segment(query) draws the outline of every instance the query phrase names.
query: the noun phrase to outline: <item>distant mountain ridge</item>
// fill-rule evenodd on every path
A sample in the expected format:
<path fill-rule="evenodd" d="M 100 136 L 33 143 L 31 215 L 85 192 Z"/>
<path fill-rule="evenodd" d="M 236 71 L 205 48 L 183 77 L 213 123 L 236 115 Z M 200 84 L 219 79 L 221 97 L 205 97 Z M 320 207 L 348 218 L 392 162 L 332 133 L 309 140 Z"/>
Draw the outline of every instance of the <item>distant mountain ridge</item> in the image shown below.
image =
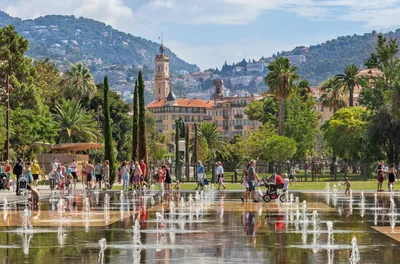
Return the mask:
<path fill-rule="evenodd" d="M 142 38 L 133 36 L 114 29 L 110 26 L 96 20 L 71 16 L 52 15 L 41 17 L 31 20 L 23 20 L 19 18 L 12 17 L 0 10 L 0 27 L 13 24 L 18 32 L 30 41 L 29 49 L 26 55 L 36 59 L 48 57 L 51 59 L 75 63 L 82 60 L 101 61 L 107 65 L 146 66 L 152 68 L 154 67 L 154 57 L 159 51 L 159 44 Z M 170 65 L 171 71 L 185 70 L 191 72 L 197 71 L 198 67 L 194 64 L 190 64 L 177 57 L 172 51 L 166 48 L 166 52 L 170 58 Z"/>

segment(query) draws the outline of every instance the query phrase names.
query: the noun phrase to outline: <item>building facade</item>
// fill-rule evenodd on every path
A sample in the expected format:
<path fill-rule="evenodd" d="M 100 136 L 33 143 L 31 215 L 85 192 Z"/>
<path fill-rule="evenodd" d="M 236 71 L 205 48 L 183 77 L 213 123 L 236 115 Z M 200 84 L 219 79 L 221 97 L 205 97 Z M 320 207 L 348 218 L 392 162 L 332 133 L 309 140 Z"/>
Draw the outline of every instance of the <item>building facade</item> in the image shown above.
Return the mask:
<path fill-rule="evenodd" d="M 181 117 L 189 126 L 189 130 L 193 133 L 194 123 L 204 122 L 213 122 L 217 123 L 219 128 L 228 138 L 232 138 L 236 134 L 244 136 L 246 130 L 254 129 L 263 124 L 249 120 L 244 111 L 251 102 L 255 100 L 261 100 L 263 97 L 256 97 L 246 94 L 244 97 L 234 96 L 225 97 L 224 93 L 226 89 L 224 86 L 223 80 L 219 79 L 214 80 L 214 87 L 213 100 L 202 100 L 195 98 L 191 99 L 187 98 L 177 98 L 169 86 L 169 68 L 168 70 L 169 59 L 167 55 L 161 53 L 156 56 L 155 62 L 156 66 L 155 87 L 155 100 L 145 107 L 154 114 L 157 130 L 165 134 L 173 141 L 172 135 L 175 131 L 175 121 Z"/>

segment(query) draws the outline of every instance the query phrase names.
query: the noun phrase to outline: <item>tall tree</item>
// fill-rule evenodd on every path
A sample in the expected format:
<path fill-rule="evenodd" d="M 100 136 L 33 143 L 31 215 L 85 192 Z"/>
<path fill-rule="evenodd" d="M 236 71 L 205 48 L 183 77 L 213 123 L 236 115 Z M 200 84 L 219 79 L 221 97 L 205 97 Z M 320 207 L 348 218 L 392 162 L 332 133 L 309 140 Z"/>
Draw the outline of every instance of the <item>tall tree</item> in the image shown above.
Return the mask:
<path fill-rule="evenodd" d="M 3 63 L 0 63 L 0 69 L 1 79 L 5 81 L 2 85 L 5 89 L 0 89 L 6 91 L 6 94 L 2 96 L 2 101 L 7 101 L 6 124 L 5 157 L 8 160 L 10 156 L 10 119 L 11 115 L 10 96 L 10 84 L 13 80 L 18 81 L 16 77 L 17 73 L 16 71 L 22 67 L 20 66 L 26 66 L 22 68 L 28 68 L 27 61 L 24 57 L 24 53 L 28 50 L 28 41 L 21 36 L 19 36 L 15 29 L 12 25 L 10 25 L 0 29 L 0 59 Z"/>
<path fill-rule="evenodd" d="M 69 98 L 75 98 L 79 99 L 83 98 L 88 99 L 92 99 L 96 94 L 97 88 L 95 84 L 94 79 L 88 68 L 84 67 L 81 63 L 75 64 L 77 65 L 72 65 L 70 70 L 65 72 L 64 79 L 63 77 L 62 84 L 61 93 L 64 97 Z"/>
<path fill-rule="evenodd" d="M 189 126 L 190 125 L 186 124 L 185 139 L 185 160 L 186 168 L 185 173 L 186 171 L 186 176 L 187 180 L 189 180 L 190 166 L 190 161 L 189 144 L 189 139 L 190 141 L 189 134 L 190 136 Z"/>
<path fill-rule="evenodd" d="M 139 128 L 139 144 L 138 148 L 139 158 L 144 160 L 147 165 L 148 160 L 147 147 L 146 135 L 145 116 L 145 107 L 144 88 L 145 88 L 143 76 L 141 71 L 139 71 L 138 80 L 138 86 L 139 108 L 139 118 L 138 122 Z"/>
<path fill-rule="evenodd" d="M 343 74 L 339 74 L 334 77 L 337 79 L 338 83 L 342 85 L 345 91 L 349 93 L 349 107 L 352 107 L 353 105 L 354 88 L 359 85 L 360 85 L 361 78 L 359 75 L 360 69 L 354 64 L 350 64 L 352 65 L 346 65 Z"/>
<path fill-rule="evenodd" d="M 104 123 L 103 134 L 104 132 L 104 143 L 105 155 L 105 159 L 109 161 L 109 168 L 110 182 L 111 186 L 114 182 L 115 178 L 115 155 L 113 146 L 112 133 L 112 129 L 110 115 L 110 109 L 108 97 L 109 89 L 108 80 L 107 75 L 104 79 L 104 103 L 103 107 Z"/>
<path fill-rule="evenodd" d="M 176 179 L 180 180 L 180 161 L 181 161 L 180 157 L 179 144 L 180 134 L 179 121 L 177 120 L 175 120 L 175 175 Z"/>
<path fill-rule="evenodd" d="M 285 57 L 278 57 L 275 61 L 271 62 L 267 68 L 269 71 L 268 75 L 264 78 L 265 84 L 269 86 L 271 93 L 275 95 L 275 96 L 279 102 L 278 113 L 278 131 L 279 135 L 283 135 L 284 131 L 284 108 L 285 102 L 291 95 L 293 91 L 294 85 L 295 80 L 299 79 L 299 75 L 297 73 L 298 68 L 295 66 L 291 66 L 289 59 Z"/>
<path fill-rule="evenodd" d="M 322 84 L 321 87 L 322 94 L 320 98 L 321 101 L 324 106 L 332 108 L 333 112 L 335 112 L 341 108 L 345 107 L 345 103 L 343 99 L 343 96 L 341 87 L 336 78 L 330 78 Z"/>
<path fill-rule="evenodd" d="M 196 175 L 197 170 L 197 166 L 198 157 L 197 153 L 198 149 L 198 134 L 197 123 L 194 123 L 194 132 L 193 147 L 193 151 L 192 156 L 194 167 L 193 175 Z"/>
<path fill-rule="evenodd" d="M 62 99 L 60 103 L 56 103 L 54 110 L 53 118 L 60 128 L 59 133 L 59 142 L 62 143 L 90 142 L 96 141 L 97 135 L 96 123 L 93 117 L 82 106 L 80 102 L 75 100 L 68 100 Z"/>
<path fill-rule="evenodd" d="M 138 156 L 138 134 L 139 136 L 138 129 L 139 110 L 138 103 L 138 83 L 136 80 L 135 84 L 133 100 L 133 117 L 132 136 L 132 160 L 136 160 Z"/>

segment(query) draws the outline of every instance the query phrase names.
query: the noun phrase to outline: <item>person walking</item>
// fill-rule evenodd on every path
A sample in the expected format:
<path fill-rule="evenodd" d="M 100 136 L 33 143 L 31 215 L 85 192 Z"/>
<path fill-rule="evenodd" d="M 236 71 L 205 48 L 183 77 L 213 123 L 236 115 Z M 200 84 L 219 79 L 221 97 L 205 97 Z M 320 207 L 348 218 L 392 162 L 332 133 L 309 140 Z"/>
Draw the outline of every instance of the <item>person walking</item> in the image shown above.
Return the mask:
<path fill-rule="evenodd" d="M 394 189 L 394 184 L 396 177 L 397 179 L 397 174 L 395 169 L 395 165 L 391 164 L 393 165 L 390 165 L 389 169 L 388 178 L 388 189 L 389 191 L 393 191 Z"/>
<path fill-rule="evenodd" d="M 135 164 L 134 177 L 134 185 L 136 190 L 140 190 L 141 188 L 141 177 L 142 173 L 141 168 L 138 162 L 136 160 Z"/>
<path fill-rule="evenodd" d="M 4 167 L 4 173 L 7 175 L 8 179 L 8 188 L 12 187 L 11 186 L 11 166 L 9 160 L 6 160 Z"/>
<path fill-rule="evenodd" d="M 90 189 L 92 188 L 92 177 L 94 173 L 94 166 L 93 166 L 91 161 L 89 160 L 87 165 L 86 167 L 87 179 L 86 177 L 87 181 L 87 188 Z"/>
<path fill-rule="evenodd" d="M 20 195 L 19 180 L 22 175 L 23 171 L 23 162 L 22 158 L 19 158 L 13 169 L 13 174 L 15 175 L 16 179 L 16 195 Z"/>
<path fill-rule="evenodd" d="M 135 181 L 135 168 L 136 170 L 135 162 L 132 160 L 129 165 L 130 166 L 129 179 L 129 190 L 133 190 L 134 189 Z"/>
<path fill-rule="evenodd" d="M 201 191 L 203 188 L 203 181 L 204 167 L 201 162 L 200 159 L 197 163 L 197 173 L 196 177 L 197 183 L 197 187 L 194 189 L 197 190 L 200 188 Z"/>
<path fill-rule="evenodd" d="M 95 168 L 94 166 L 95 178 L 95 188 L 98 183 L 99 185 L 99 189 L 101 190 L 102 173 L 103 168 L 100 162 L 101 161 L 97 161 Z"/>
<path fill-rule="evenodd" d="M 247 197 L 248 193 L 251 193 L 251 197 L 253 200 L 253 202 L 259 202 L 259 201 L 255 199 L 255 191 L 256 185 L 255 180 L 260 181 L 260 180 L 255 170 L 256 163 L 253 159 L 250 163 L 250 165 L 248 171 L 248 189 L 245 194 L 244 197 Z M 242 196 L 241 198 L 244 203 L 244 199 Z"/>
<path fill-rule="evenodd" d="M 147 166 L 143 159 L 140 162 L 141 176 L 140 181 L 141 179 L 141 185 L 142 189 L 146 184 L 146 186 L 150 186 L 149 185 L 146 180 L 147 174 Z"/>
<path fill-rule="evenodd" d="M 169 169 L 168 165 L 164 165 L 165 167 L 165 180 L 167 195 L 169 195 L 171 193 L 172 189 L 172 179 Z"/>
<path fill-rule="evenodd" d="M 121 166 L 122 182 L 123 180 L 122 190 L 124 191 L 128 191 L 128 185 L 129 171 L 129 167 L 125 161 L 124 161 Z"/>
<path fill-rule="evenodd" d="M 111 189 L 111 186 L 109 182 L 109 177 L 110 173 L 109 168 L 109 162 L 107 159 L 105 162 L 104 160 L 103 175 L 104 185 L 106 189 Z"/>
<path fill-rule="evenodd" d="M 382 159 L 378 165 L 376 170 L 377 172 L 378 187 L 377 190 L 379 192 L 384 191 L 382 190 L 382 186 L 384 179 L 384 162 Z"/>
<path fill-rule="evenodd" d="M 165 179 L 166 172 L 166 168 L 164 164 L 158 171 L 158 176 L 157 181 L 156 183 L 159 189 L 159 191 L 157 195 L 159 195 L 161 200 L 164 194 L 164 188 L 163 184 Z"/>
<path fill-rule="evenodd" d="M 77 165 L 75 157 L 72 161 L 72 162 L 69 166 L 71 173 L 72 177 L 73 175 L 73 180 L 74 188 L 76 188 L 76 184 L 78 180 L 77 169 Z"/>
<path fill-rule="evenodd" d="M 242 187 L 246 190 L 244 195 L 241 198 L 242 202 L 243 202 L 247 201 L 249 192 L 248 175 L 248 170 L 251 165 L 251 164 L 249 161 L 246 166 L 243 168 L 242 181 Z"/>
<path fill-rule="evenodd" d="M 219 161 L 218 164 L 216 171 L 216 175 L 218 176 L 218 186 L 217 190 L 220 190 L 220 188 L 222 185 L 225 191 L 226 187 L 224 184 L 224 170 L 222 164 L 223 163 Z"/>

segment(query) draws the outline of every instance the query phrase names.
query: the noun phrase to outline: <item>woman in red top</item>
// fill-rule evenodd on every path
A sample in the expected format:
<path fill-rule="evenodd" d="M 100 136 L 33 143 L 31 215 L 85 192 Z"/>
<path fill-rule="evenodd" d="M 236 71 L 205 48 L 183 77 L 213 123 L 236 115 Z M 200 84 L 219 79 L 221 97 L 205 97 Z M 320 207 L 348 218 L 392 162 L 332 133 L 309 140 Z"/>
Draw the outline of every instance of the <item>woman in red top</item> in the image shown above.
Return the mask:
<path fill-rule="evenodd" d="M 164 193 L 164 188 L 163 184 L 166 174 L 166 166 L 164 165 L 159 169 L 158 174 L 157 185 L 159 189 L 159 191 L 158 196 L 159 194 L 161 198 L 162 197 Z"/>
<path fill-rule="evenodd" d="M 11 166 L 8 159 L 7 161 L 6 159 L 6 162 L 4 166 L 4 172 L 7 176 L 9 179 L 8 187 L 10 188 L 11 186 Z"/>

